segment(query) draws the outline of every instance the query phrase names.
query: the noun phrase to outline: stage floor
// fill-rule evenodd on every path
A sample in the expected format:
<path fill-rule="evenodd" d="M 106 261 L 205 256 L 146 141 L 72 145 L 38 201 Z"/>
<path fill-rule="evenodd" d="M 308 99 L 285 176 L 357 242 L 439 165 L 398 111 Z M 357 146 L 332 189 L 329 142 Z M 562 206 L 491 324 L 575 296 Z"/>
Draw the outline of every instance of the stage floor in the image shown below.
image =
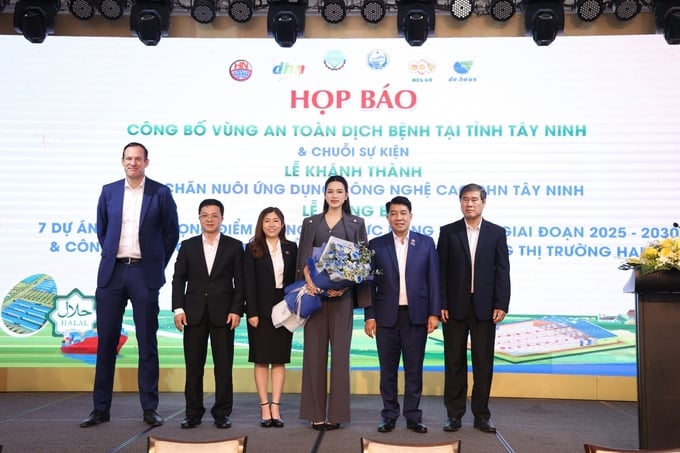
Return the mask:
<path fill-rule="evenodd" d="M 80 428 L 79 423 L 91 410 L 91 394 L 83 392 L 13 392 L 0 394 L 0 442 L 3 453 L 24 452 L 145 452 L 147 436 L 193 440 L 207 440 L 248 435 L 248 452 L 304 453 L 308 452 L 359 453 L 361 436 L 396 442 L 420 443 L 461 438 L 463 452 L 493 453 L 497 452 L 540 453 L 582 452 L 584 442 L 629 449 L 638 448 L 637 404 L 633 402 L 498 398 L 491 400 L 492 420 L 498 428 L 497 434 L 487 434 L 474 429 L 472 415 L 468 412 L 464 417 L 462 430 L 449 434 L 442 430 L 445 412 L 441 396 L 422 398 L 423 421 L 429 428 L 428 434 L 417 434 L 407 430 L 405 420 L 400 418 L 393 433 L 381 434 L 376 431 L 382 405 L 378 395 L 352 395 L 352 422 L 335 431 L 319 432 L 312 430 L 306 422 L 298 419 L 299 394 L 284 395 L 281 404 L 285 428 L 261 428 L 258 423 L 260 415 L 257 395 L 250 393 L 236 393 L 231 429 L 222 430 L 215 427 L 208 411 L 201 426 L 188 430 L 179 428 L 184 414 L 183 393 L 162 393 L 158 412 L 167 419 L 163 427 L 151 428 L 142 423 L 137 393 L 115 393 L 110 422 L 86 429 Z M 206 394 L 206 406 L 210 407 L 213 394 Z"/>

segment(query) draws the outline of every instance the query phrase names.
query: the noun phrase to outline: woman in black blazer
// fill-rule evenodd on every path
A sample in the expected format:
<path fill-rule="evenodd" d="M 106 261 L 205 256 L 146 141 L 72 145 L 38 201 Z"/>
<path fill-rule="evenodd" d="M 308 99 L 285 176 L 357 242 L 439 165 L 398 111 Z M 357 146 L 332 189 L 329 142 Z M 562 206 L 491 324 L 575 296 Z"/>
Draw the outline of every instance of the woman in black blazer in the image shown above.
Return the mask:
<path fill-rule="evenodd" d="M 244 257 L 244 275 L 249 345 L 249 361 L 254 363 L 254 378 L 260 401 L 261 415 L 260 426 L 265 427 L 284 427 L 279 406 L 285 379 L 285 363 L 290 363 L 292 339 L 292 333 L 285 328 L 274 328 L 271 317 L 272 307 L 283 299 L 284 293 L 283 289 L 295 280 L 295 266 L 297 255 L 297 244 L 286 239 L 283 213 L 277 207 L 267 207 L 260 213 L 255 230 L 255 234 L 246 247 Z M 272 397 L 271 402 L 268 397 L 270 366 L 271 366 Z"/>

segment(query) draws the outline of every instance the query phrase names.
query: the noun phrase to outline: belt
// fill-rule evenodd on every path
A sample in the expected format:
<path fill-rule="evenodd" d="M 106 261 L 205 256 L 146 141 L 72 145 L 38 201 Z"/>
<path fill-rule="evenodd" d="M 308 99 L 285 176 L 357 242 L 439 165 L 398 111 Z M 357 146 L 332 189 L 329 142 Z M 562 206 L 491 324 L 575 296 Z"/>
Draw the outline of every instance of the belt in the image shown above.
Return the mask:
<path fill-rule="evenodd" d="M 399 310 L 408 310 L 408 305 L 399 305 Z"/>
<path fill-rule="evenodd" d="M 117 263 L 128 264 L 135 264 L 141 262 L 141 258 L 123 257 L 121 258 L 117 258 L 116 261 Z"/>

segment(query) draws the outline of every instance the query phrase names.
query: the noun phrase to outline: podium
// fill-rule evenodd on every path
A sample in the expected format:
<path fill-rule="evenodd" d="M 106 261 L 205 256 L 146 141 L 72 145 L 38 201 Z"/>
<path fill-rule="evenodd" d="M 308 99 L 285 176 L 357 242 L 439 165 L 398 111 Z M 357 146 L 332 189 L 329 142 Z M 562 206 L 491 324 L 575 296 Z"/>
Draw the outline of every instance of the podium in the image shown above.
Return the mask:
<path fill-rule="evenodd" d="M 680 447 L 680 271 L 673 270 L 642 274 L 637 268 L 624 288 L 624 292 L 635 293 L 636 299 L 637 375 L 639 443 L 640 449 L 664 449 Z"/>

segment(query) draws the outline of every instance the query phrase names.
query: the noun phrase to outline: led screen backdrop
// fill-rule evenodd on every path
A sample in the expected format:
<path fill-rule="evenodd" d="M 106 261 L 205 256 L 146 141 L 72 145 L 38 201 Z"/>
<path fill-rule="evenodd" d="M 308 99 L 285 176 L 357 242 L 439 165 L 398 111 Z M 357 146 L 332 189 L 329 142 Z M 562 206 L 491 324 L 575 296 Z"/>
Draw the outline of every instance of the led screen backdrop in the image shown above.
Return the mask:
<path fill-rule="evenodd" d="M 413 203 L 413 228 L 437 238 L 440 226 L 460 218 L 458 188 L 469 181 L 484 184 L 489 194 L 484 218 L 506 227 L 511 255 L 512 294 L 510 315 L 499 329 L 496 370 L 512 372 L 634 375 L 634 297 L 621 291 L 630 274 L 617 269 L 623 258 L 636 255 L 651 240 L 680 234 L 672 222 L 680 220 L 679 89 L 680 49 L 666 45 L 660 36 L 561 37 L 545 49 L 527 38 L 429 39 L 423 47 L 410 48 L 403 39 L 339 40 L 299 40 L 292 49 L 282 49 L 269 39 L 165 39 L 156 47 L 144 47 L 137 39 L 49 37 L 43 45 L 31 45 L 19 36 L 2 36 L 3 87 L 0 91 L 0 245 L 2 252 L 0 345 L 2 366 L 70 367 L 93 363 L 95 281 L 99 250 L 95 232 L 95 208 L 101 185 L 123 177 L 120 159 L 124 143 L 141 140 L 151 151 L 147 175 L 170 186 L 178 205 L 182 239 L 200 233 L 196 207 L 203 198 L 219 198 L 226 206 L 223 232 L 247 242 L 260 209 L 275 204 L 285 213 L 289 239 L 298 240 L 302 218 L 321 211 L 323 183 L 329 174 L 343 174 L 349 181 L 353 211 L 366 219 L 370 238 L 388 232 L 383 204 L 395 195 L 407 195 Z M 183 366 L 181 338 L 172 324 L 168 283 L 161 292 L 161 362 L 164 367 Z M 362 312 L 356 311 L 351 363 L 355 369 L 376 369 L 375 343 L 363 334 Z M 133 367 L 136 362 L 134 328 L 128 311 L 119 364 Z M 441 329 L 428 342 L 427 369 L 442 369 Z M 237 367 L 248 367 L 245 325 L 237 330 Z M 293 366 L 299 366 L 303 335 L 295 333 Z"/>

